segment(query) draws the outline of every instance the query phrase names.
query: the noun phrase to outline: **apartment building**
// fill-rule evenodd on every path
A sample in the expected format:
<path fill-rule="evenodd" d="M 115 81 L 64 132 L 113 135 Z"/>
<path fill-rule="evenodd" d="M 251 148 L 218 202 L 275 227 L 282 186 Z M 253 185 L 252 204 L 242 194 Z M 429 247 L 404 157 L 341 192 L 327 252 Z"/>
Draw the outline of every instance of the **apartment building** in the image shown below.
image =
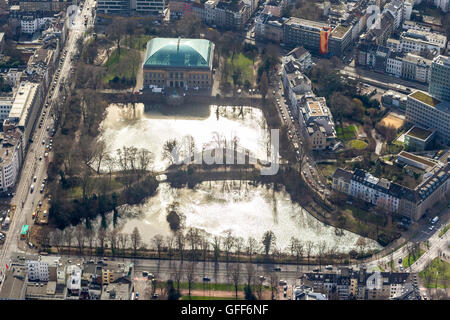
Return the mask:
<path fill-rule="evenodd" d="M 450 58 L 447 56 L 439 55 L 432 61 L 431 66 L 430 78 L 429 93 L 431 96 L 435 97 L 444 101 L 450 101 Z"/>
<path fill-rule="evenodd" d="M 17 91 L 14 100 L 9 116 L 5 119 L 3 124 L 4 130 L 10 130 L 17 127 L 23 134 L 22 141 L 24 150 L 26 150 L 35 122 L 38 113 L 42 105 L 43 96 L 42 95 L 41 85 L 37 83 L 26 82 L 22 82 Z"/>
<path fill-rule="evenodd" d="M 291 17 L 284 23 L 283 30 L 283 42 L 289 47 L 294 47 L 301 46 L 318 54 L 322 42 L 324 41 L 328 43 L 322 43 L 323 46 L 327 47 L 327 52 L 334 55 L 341 56 L 346 49 L 351 45 L 352 37 L 352 29 L 350 25 L 338 25 L 334 28 L 331 28 L 328 23 L 326 23 Z M 330 31 L 329 38 L 324 37 L 322 33 Z"/>
<path fill-rule="evenodd" d="M 425 51 L 423 50 L 435 51 L 439 53 L 446 49 L 447 39 L 446 35 L 439 34 L 435 32 L 430 32 L 418 30 L 414 30 L 410 29 L 410 30 L 402 32 L 400 36 L 401 47 L 403 52 L 415 52 L 419 53 Z"/>
<path fill-rule="evenodd" d="M 301 103 L 301 99 L 304 93 L 312 93 L 311 81 L 301 71 L 301 65 L 295 61 L 291 60 L 284 64 L 283 68 L 282 79 L 286 94 L 286 98 L 288 98 L 292 105 L 294 114 L 298 116 L 299 112 L 299 108 Z"/>
<path fill-rule="evenodd" d="M 313 150 L 322 150 L 333 145 L 336 141 L 337 136 L 332 115 L 327 105 L 324 97 L 317 97 L 312 94 L 307 94 L 303 96 L 300 110 L 302 115 L 299 121 L 303 121 L 303 125 L 309 138 Z"/>
<path fill-rule="evenodd" d="M 23 163 L 24 154 L 23 150 L 22 133 L 15 128 L 9 129 L 4 127 L 4 131 L 0 135 L 0 144 L 0 190 L 6 191 L 14 186 L 16 181 L 19 176 L 20 169 Z"/>
<path fill-rule="evenodd" d="M 9 114 L 13 104 L 13 98 L 11 97 L 0 97 L 0 121 L 2 121 L 7 118 Z"/>
<path fill-rule="evenodd" d="M 262 14 L 255 18 L 255 37 L 258 38 L 264 39 L 278 43 L 283 42 L 283 19 L 269 14 Z"/>
<path fill-rule="evenodd" d="M 419 82 L 428 83 L 430 79 L 431 60 L 423 58 L 423 57 L 409 53 L 404 55 L 402 59 L 401 77 L 405 79 L 419 81 Z"/>
<path fill-rule="evenodd" d="M 283 56 L 283 63 L 285 64 L 290 61 L 294 61 L 300 68 L 300 71 L 303 72 L 307 71 L 312 68 L 312 61 L 310 52 L 302 47 L 297 47 L 289 52 L 284 58 Z"/>
<path fill-rule="evenodd" d="M 432 129 L 436 130 L 436 137 L 439 142 L 445 145 L 450 145 L 450 102 L 446 101 L 442 101 L 433 97 L 429 94 L 421 91 L 416 91 L 407 96 L 406 113 L 406 121 L 422 127 L 426 129 Z M 431 88 L 437 88 L 430 85 Z"/>
<path fill-rule="evenodd" d="M 382 178 L 378 178 L 363 170 L 357 169 L 353 172 L 341 169 L 337 169 L 333 175 L 333 179 L 332 188 L 336 190 L 375 205 L 391 213 L 397 213 L 416 221 L 420 219 L 426 211 L 432 207 L 440 200 L 448 198 L 450 194 L 450 163 L 442 164 L 436 164 L 433 168 L 427 170 L 426 178 L 417 186 L 413 189 L 405 187 Z M 408 156 L 403 153 L 402 156 Z"/>
<path fill-rule="evenodd" d="M 394 0 L 390 2 L 384 7 L 384 12 L 389 11 L 392 15 L 394 18 L 394 30 L 395 30 L 399 29 L 403 20 L 404 6 L 404 5 L 403 1 L 399 0 Z"/>

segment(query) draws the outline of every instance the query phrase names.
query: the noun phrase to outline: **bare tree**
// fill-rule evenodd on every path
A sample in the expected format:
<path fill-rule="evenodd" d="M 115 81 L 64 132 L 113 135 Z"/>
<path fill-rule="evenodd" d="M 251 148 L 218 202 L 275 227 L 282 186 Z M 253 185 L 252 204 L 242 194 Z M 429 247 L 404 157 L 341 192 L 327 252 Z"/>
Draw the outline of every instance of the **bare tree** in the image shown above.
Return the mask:
<path fill-rule="evenodd" d="M 86 229 L 84 225 L 80 223 L 75 228 L 75 238 L 77 242 L 80 255 L 82 255 L 85 241 L 86 239 Z"/>
<path fill-rule="evenodd" d="M 102 255 L 104 252 L 105 243 L 106 237 L 106 230 L 101 226 L 100 226 L 97 232 L 97 238 L 99 246 L 99 250 Z"/>
<path fill-rule="evenodd" d="M 310 259 L 313 246 L 313 243 L 310 241 L 306 241 L 305 248 L 306 248 L 306 252 L 308 261 L 308 265 L 310 265 Z"/>
<path fill-rule="evenodd" d="M 74 231 L 73 227 L 66 227 L 64 230 L 63 235 L 64 243 L 67 245 L 68 249 L 68 254 L 70 255 L 71 244 L 72 244 L 73 239 L 73 235 Z"/>
<path fill-rule="evenodd" d="M 252 262 L 252 256 L 256 253 L 257 241 L 256 239 L 250 236 L 247 240 L 247 244 L 246 249 L 247 254 L 249 257 L 249 261 Z"/>
<path fill-rule="evenodd" d="M 215 262 L 217 262 L 220 256 L 220 246 L 221 238 L 218 236 L 214 236 L 213 241 L 214 258 Z"/>
<path fill-rule="evenodd" d="M 118 229 L 114 228 L 108 232 L 107 233 L 107 238 L 110 244 L 111 251 L 113 256 L 115 256 L 117 247 L 118 247 L 118 236 L 119 232 Z"/>
<path fill-rule="evenodd" d="M 55 229 L 52 233 L 51 231 L 51 241 L 52 245 L 56 247 L 59 254 L 64 241 L 64 236 L 63 231 L 59 229 Z"/>
<path fill-rule="evenodd" d="M 139 170 L 143 171 L 147 171 L 149 166 L 151 163 L 152 159 L 152 155 L 150 151 L 144 148 L 139 150 L 138 154 Z"/>
<path fill-rule="evenodd" d="M 224 240 L 224 246 L 226 257 L 227 264 L 229 261 L 229 255 L 231 250 L 235 244 L 235 237 L 233 236 L 232 235 L 231 231 L 227 231 Z"/>
<path fill-rule="evenodd" d="M 175 280 L 177 284 L 177 289 L 179 292 L 180 288 L 180 283 L 183 277 L 183 265 L 182 263 L 178 263 L 178 267 L 175 267 Z"/>
<path fill-rule="evenodd" d="M 131 241 L 134 254 L 134 257 L 136 257 L 137 251 L 139 247 L 141 244 L 142 239 L 138 229 L 135 227 L 132 232 L 131 235 Z"/>
<path fill-rule="evenodd" d="M 93 246 L 95 239 L 95 235 L 92 229 L 86 229 L 86 237 L 89 247 L 90 251 L 90 256 L 92 256 L 92 252 Z"/>
<path fill-rule="evenodd" d="M 199 230 L 196 228 L 189 228 L 188 232 L 186 233 L 186 237 L 185 237 L 188 241 L 190 245 L 191 249 L 191 256 L 193 261 L 196 260 L 196 253 L 197 247 L 199 243 L 200 236 L 199 235 Z"/>
<path fill-rule="evenodd" d="M 158 253 L 158 259 L 161 259 L 161 253 L 163 246 L 164 242 L 163 238 L 164 239 L 162 235 L 158 234 L 152 238 L 152 242 Z"/>
<path fill-rule="evenodd" d="M 269 279 L 271 288 L 271 299 L 274 300 L 278 290 L 278 286 L 279 280 L 278 274 L 274 271 L 272 270 L 270 273 Z"/>
<path fill-rule="evenodd" d="M 194 281 L 195 273 L 194 275 L 195 268 L 195 264 L 192 262 L 188 262 L 188 264 L 186 268 L 186 276 L 188 283 L 188 294 L 190 298 L 191 294 L 192 285 Z"/>
<path fill-rule="evenodd" d="M 181 261 L 183 261 L 183 257 L 184 247 L 185 246 L 184 242 L 185 238 L 181 230 L 176 233 L 176 239 L 178 251 L 179 252 Z"/>
<path fill-rule="evenodd" d="M 203 261 L 206 261 L 207 256 L 210 244 L 208 239 L 207 236 L 208 235 L 203 234 L 201 235 L 200 244 L 201 248 L 203 257 Z"/>
<path fill-rule="evenodd" d="M 106 154 L 105 152 L 104 161 L 106 166 L 107 166 L 110 178 L 110 181 L 112 177 L 112 173 L 115 167 L 116 163 L 116 159 L 108 152 Z"/>
<path fill-rule="evenodd" d="M 176 240 L 174 236 L 172 235 L 166 237 L 166 241 L 165 241 L 168 252 L 169 259 L 172 259 L 174 253 L 173 252 Z"/>
<path fill-rule="evenodd" d="M 128 243 L 129 235 L 125 233 L 119 233 L 118 238 L 118 240 L 121 250 L 123 258 L 125 255 L 125 251 L 127 248 Z"/>
<path fill-rule="evenodd" d="M 324 258 L 327 246 L 326 242 L 324 241 L 320 241 L 318 245 L 318 251 L 319 265 L 319 269 L 321 269 L 322 261 L 323 261 L 322 259 Z"/>
<path fill-rule="evenodd" d="M 235 250 L 237 254 L 237 259 L 239 263 L 240 260 L 240 255 L 244 246 L 244 239 L 241 237 L 236 237 L 235 240 Z"/>
<path fill-rule="evenodd" d="M 240 279 L 240 265 L 239 263 L 235 263 L 235 264 L 231 266 L 231 276 L 233 283 L 235 291 L 235 298 L 237 301 L 238 297 L 238 291 Z"/>
<path fill-rule="evenodd" d="M 251 263 L 247 263 L 246 266 L 247 285 L 247 286 L 251 286 L 254 281 L 255 273 L 256 271 L 254 265 Z"/>

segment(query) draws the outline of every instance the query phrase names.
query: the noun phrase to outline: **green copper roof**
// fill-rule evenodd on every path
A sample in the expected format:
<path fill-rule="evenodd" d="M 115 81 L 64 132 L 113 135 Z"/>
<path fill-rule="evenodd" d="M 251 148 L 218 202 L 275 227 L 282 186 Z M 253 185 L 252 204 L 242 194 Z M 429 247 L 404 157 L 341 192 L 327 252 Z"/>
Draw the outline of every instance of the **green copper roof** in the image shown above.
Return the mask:
<path fill-rule="evenodd" d="M 166 67 L 205 68 L 209 67 L 210 63 L 211 42 L 209 40 L 201 39 L 157 38 L 154 38 L 147 43 L 147 49 L 144 66 L 151 67 L 157 67 L 161 66 Z"/>

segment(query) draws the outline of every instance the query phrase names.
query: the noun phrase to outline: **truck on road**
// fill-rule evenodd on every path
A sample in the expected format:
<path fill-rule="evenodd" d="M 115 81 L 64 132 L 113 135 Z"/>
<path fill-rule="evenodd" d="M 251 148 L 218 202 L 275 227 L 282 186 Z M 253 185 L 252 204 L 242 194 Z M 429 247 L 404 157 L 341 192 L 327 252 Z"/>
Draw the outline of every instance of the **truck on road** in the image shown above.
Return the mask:
<path fill-rule="evenodd" d="M 433 224 L 435 224 L 437 221 L 438 223 L 439 217 L 437 216 L 433 218 L 431 222 Z"/>

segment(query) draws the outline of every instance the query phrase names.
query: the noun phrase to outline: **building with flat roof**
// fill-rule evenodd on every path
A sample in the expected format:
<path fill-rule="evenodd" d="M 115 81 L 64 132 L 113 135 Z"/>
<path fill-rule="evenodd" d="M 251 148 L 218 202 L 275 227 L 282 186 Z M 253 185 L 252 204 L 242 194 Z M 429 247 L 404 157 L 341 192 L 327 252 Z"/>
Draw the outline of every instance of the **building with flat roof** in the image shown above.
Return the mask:
<path fill-rule="evenodd" d="M 434 50 L 439 53 L 445 49 L 447 42 L 446 36 L 435 32 L 430 32 L 419 30 L 415 30 L 411 29 L 401 33 L 400 37 L 401 47 L 404 52 L 415 52 L 420 53 L 426 49 L 431 51 Z"/>
<path fill-rule="evenodd" d="M 427 170 L 432 168 L 436 166 L 436 163 L 432 161 L 422 157 L 413 154 L 405 151 L 401 151 L 397 156 L 397 160 L 404 163 L 408 164 L 423 170 Z"/>
<path fill-rule="evenodd" d="M 431 70 L 429 90 L 430 95 L 439 99 L 450 102 L 450 57 L 441 55 L 438 55 L 432 62 L 431 66 Z"/>
<path fill-rule="evenodd" d="M 158 87 L 185 88 L 208 88 L 212 86 L 212 65 L 213 61 L 214 45 L 211 41 L 204 39 L 163 38 L 162 38 L 154 38 L 148 42 L 146 54 L 143 65 L 144 81 L 144 87 L 154 86 Z"/>
<path fill-rule="evenodd" d="M 408 95 L 406 107 L 406 121 L 429 130 L 436 130 L 436 139 L 441 143 L 445 145 L 450 145 L 450 102 L 440 100 L 433 97 L 428 93 L 420 91 L 416 91 Z"/>
<path fill-rule="evenodd" d="M 407 150 L 412 151 L 422 151 L 428 149 L 432 144 L 435 132 L 434 130 L 429 130 L 416 126 L 414 126 L 405 133 L 404 144 Z"/>

